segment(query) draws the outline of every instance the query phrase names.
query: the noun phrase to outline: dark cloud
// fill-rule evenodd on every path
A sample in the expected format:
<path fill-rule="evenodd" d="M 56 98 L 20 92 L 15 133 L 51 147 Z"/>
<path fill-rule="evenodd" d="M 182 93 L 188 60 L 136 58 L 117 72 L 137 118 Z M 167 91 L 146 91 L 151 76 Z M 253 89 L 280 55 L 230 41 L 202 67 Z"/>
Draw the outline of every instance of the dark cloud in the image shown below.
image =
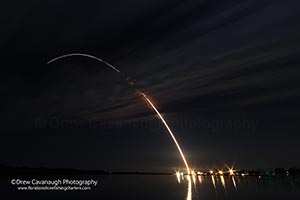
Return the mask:
<path fill-rule="evenodd" d="M 2 124 L 1 151 L 4 163 L 28 165 L 73 166 L 92 168 L 132 169 L 138 167 L 157 169 L 181 165 L 175 148 L 162 127 L 134 128 L 132 123 L 135 119 L 141 124 L 155 119 L 152 111 L 137 93 L 135 89 L 127 84 L 125 80 L 129 76 L 136 86 L 148 94 L 171 123 L 180 120 L 198 120 L 199 124 L 194 129 L 191 125 L 172 123 L 178 136 L 192 163 L 209 166 L 218 163 L 234 161 L 246 166 L 289 165 L 298 164 L 283 156 L 283 152 L 295 155 L 300 150 L 296 147 L 299 100 L 299 57 L 300 36 L 299 31 L 299 3 L 295 1 L 218 1 L 181 1 L 98 1 L 65 3 L 60 1 L 43 2 L 33 1 L 21 2 L 11 1 L 2 6 L 6 10 L 0 14 L 4 21 L 0 39 L 2 60 L 1 87 L 2 99 L 1 120 Z M 46 62 L 57 56 L 73 52 L 82 52 L 98 56 L 118 67 L 123 74 L 118 74 L 103 64 L 85 58 L 73 57 L 47 65 Z M 60 127 L 36 128 L 36 121 L 58 119 Z M 239 128 L 232 124 L 234 120 L 239 122 L 255 120 L 259 123 L 255 130 L 246 126 Z M 129 121 L 130 125 L 125 128 L 115 127 L 114 120 Z M 103 126 L 95 128 L 95 124 L 103 122 L 111 128 Z M 42 151 L 35 154 L 35 146 Z M 24 154 L 19 154 L 21 148 Z M 142 160 L 144 164 L 137 165 Z M 79 128 L 78 124 L 85 124 Z"/>

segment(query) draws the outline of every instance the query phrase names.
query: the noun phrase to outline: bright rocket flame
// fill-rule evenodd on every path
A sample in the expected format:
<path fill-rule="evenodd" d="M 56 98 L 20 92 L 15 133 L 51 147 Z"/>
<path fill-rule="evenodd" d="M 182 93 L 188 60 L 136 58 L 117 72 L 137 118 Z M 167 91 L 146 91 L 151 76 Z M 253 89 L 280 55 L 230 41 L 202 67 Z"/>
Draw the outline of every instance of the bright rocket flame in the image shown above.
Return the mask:
<path fill-rule="evenodd" d="M 164 119 L 160 113 L 156 108 L 154 105 L 142 91 L 141 93 L 143 97 L 144 97 L 154 110 L 158 116 L 161 120 L 168 131 L 177 147 L 179 152 L 186 167 L 186 169 L 189 176 L 190 174 L 190 170 L 187 162 L 182 150 L 181 150 L 180 146 L 175 137 L 173 133 Z"/>

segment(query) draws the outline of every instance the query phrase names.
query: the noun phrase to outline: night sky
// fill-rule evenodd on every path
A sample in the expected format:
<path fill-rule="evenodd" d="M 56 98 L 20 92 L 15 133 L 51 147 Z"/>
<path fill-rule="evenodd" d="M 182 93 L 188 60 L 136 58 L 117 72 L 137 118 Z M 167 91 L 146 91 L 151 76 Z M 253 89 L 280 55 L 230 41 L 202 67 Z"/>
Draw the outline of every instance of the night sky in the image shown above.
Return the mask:
<path fill-rule="evenodd" d="M 250 168 L 273 167 L 291 167 L 300 165 L 299 125 L 300 97 L 299 87 L 300 67 L 300 2 L 295 0 L 242 0 L 205 0 L 185 1 L 181 0 L 83 1 L 13 1 L 1 2 L 1 31 L 0 35 L 1 63 L 0 81 L 1 109 L 0 164 L 16 166 L 45 167 L 65 167 L 86 169 L 170 171 L 184 167 L 175 145 L 151 108 L 133 87 L 141 89 L 150 97 L 169 123 L 181 144 L 191 167 L 203 168 L 222 167 L 226 164 Z M 121 73 L 117 73 L 108 67 L 94 60 L 81 57 L 68 58 L 46 65 L 47 61 L 61 55 L 76 52 L 86 53 L 102 58 L 120 69 Z M 127 83 L 126 78 L 135 83 L 134 87 Z"/>

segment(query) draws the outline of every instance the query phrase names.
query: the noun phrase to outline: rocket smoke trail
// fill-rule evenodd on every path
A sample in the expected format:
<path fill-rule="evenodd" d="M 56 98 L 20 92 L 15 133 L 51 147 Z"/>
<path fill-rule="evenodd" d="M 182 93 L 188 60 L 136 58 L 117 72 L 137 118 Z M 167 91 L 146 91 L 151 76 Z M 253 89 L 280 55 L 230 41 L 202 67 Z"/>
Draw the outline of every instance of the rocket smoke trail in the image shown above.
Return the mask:
<path fill-rule="evenodd" d="M 167 123 L 164 119 L 163 117 L 154 105 L 150 100 L 144 93 L 137 89 L 139 92 L 143 97 L 149 104 L 153 109 L 157 115 L 164 125 L 167 130 L 171 136 L 181 156 L 186 168 L 188 176 L 189 174 L 190 176 L 190 170 L 186 159 L 182 150 L 173 133 Z M 63 58 L 74 56 L 81 56 L 91 58 L 96 60 L 100 62 L 105 64 L 117 72 L 121 72 L 117 68 L 105 61 L 101 59 L 94 56 L 88 54 L 78 53 L 72 53 L 70 54 L 66 54 L 55 58 L 47 62 L 47 64 L 50 64 L 54 62 Z"/>

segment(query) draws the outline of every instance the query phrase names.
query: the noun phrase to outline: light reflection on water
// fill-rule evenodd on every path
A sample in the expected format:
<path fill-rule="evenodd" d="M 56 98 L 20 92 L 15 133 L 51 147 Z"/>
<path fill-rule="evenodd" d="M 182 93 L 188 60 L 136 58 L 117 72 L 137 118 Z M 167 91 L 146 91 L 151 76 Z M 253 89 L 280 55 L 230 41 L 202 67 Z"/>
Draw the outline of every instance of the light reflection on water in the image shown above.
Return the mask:
<path fill-rule="evenodd" d="M 199 183 L 202 184 L 202 176 L 198 176 Z"/>
<path fill-rule="evenodd" d="M 186 176 L 188 182 L 187 195 L 186 200 L 192 200 L 192 185 L 191 176 L 189 175 Z"/>
<path fill-rule="evenodd" d="M 220 178 L 222 185 L 226 191 L 226 184 L 224 178 L 225 177 L 221 175 Z"/>
<path fill-rule="evenodd" d="M 182 182 L 181 181 L 181 176 L 179 172 L 176 172 L 176 175 L 178 183 Z"/>
<path fill-rule="evenodd" d="M 232 182 L 234 186 L 234 187 L 237 191 L 237 188 L 234 176 L 232 176 Z"/>
<path fill-rule="evenodd" d="M 270 199 L 274 200 L 293 199 L 300 199 L 300 177 L 296 178 L 288 177 L 281 178 L 271 177 L 260 177 L 249 176 L 247 177 L 223 175 L 224 182 L 222 182 L 220 175 L 195 175 L 196 185 L 193 182 L 193 178 L 180 173 L 176 175 L 79 175 L 72 175 L 68 176 L 69 179 L 97 179 L 99 183 L 98 187 L 93 187 L 89 192 L 85 191 L 69 192 L 64 193 L 65 199 L 81 199 L 85 196 L 89 199 L 104 199 L 117 200 L 121 199 L 140 200 L 204 200 L 235 200 L 239 199 L 244 200 L 263 200 Z M 12 178 L 17 176 L 0 177 L 1 195 L 12 197 L 9 199 L 39 199 L 52 200 L 62 196 L 61 191 L 56 191 L 46 192 L 17 192 L 16 188 L 10 184 Z M 40 178 L 41 179 L 46 178 L 50 180 L 59 178 L 62 179 L 67 177 L 64 175 L 54 176 L 46 176 L 37 177 L 37 175 L 18 175 L 18 178 L 28 180 Z M 224 184 L 227 187 L 225 192 Z"/>
<path fill-rule="evenodd" d="M 205 176 L 194 174 L 182 176 L 179 172 L 176 176 L 177 176 L 178 183 L 185 184 L 187 183 L 187 189 L 186 200 L 192 200 L 192 199 L 196 200 L 200 199 L 198 193 L 197 189 L 197 183 L 201 183 L 198 186 L 199 187 L 206 185 L 211 185 L 215 194 L 215 199 L 223 199 L 221 198 L 229 199 L 227 191 L 229 188 L 231 193 L 236 193 L 236 197 L 238 190 L 238 185 L 240 184 L 252 186 L 255 185 L 259 188 L 261 186 L 281 186 L 287 186 L 294 187 L 294 179 L 267 178 L 263 179 L 256 177 L 237 177 L 233 175 L 228 176 L 220 175 L 214 175 Z M 219 196 L 219 193 L 223 195 Z M 193 188 L 193 184 L 194 186 L 194 191 Z M 203 188 L 206 189 L 208 188 Z"/>

